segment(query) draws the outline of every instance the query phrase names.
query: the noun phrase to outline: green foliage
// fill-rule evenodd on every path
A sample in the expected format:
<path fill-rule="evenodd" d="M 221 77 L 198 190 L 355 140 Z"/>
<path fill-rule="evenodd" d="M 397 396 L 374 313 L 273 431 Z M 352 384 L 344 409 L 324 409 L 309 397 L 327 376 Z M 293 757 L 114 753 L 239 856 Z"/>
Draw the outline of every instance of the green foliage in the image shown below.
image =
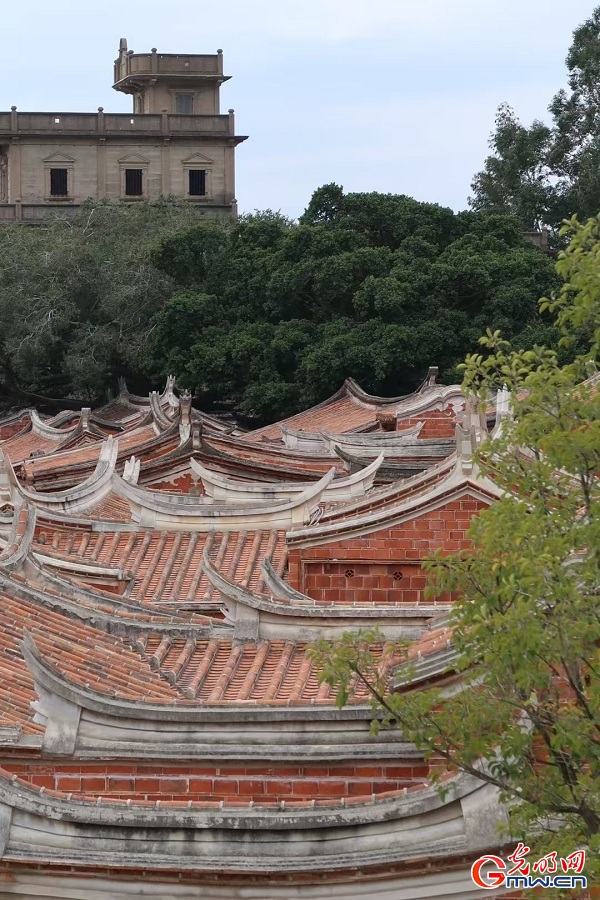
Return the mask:
<path fill-rule="evenodd" d="M 600 69 L 600 7 L 596 7 L 588 20 L 575 30 L 566 62 L 568 74 L 568 90 L 560 90 L 550 103 L 551 125 L 535 120 L 530 127 L 523 126 L 507 104 L 502 104 L 497 112 L 495 132 L 489 141 L 493 154 L 486 159 L 483 171 L 475 175 L 472 185 L 474 196 L 470 202 L 474 209 L 490 212 L 503 212 L 518 215 L 527 229 L 549 228 L 557 244 L 561 221 L 575 214 L 582 219 L 598 214 L 600 190 L 600 99 L 597 88 Z"/>
<path fill-rule="evenodd" d="M 484 169 L 475 176 L 472 185 L 475 197 L 470 201 L 473 209 L 496 213 L 509 213 L 519 217 L 526 229 L 535 230 L 547 224 L 548 215 L 553 204 L 554 190 L 551 180 L 552 172 L 547 163 L 552 137 L 551 128 L 536 120 L 528 129 L 522 125 L 509 105 L 503 103 L 498 109 L 495 122 L 496 128 L 490 140 L 493 155 L 486 159 Z"/>
<path fill-rule="evenodd" d="M 587 878 L 597 877 L 600 825 L 600 393 L 595 373 L 600 343 L 600 220 L 594 219 L 582 226 L 573 219 L 563 230 L 572 240 L 557 262 L 564 285 L 554 297 L 539 303 L 554 313 L 562 343 L 585 347 L 572 361 L 562 365 L 555 349 L 515 349 L 492 330 L 481 340 L 482 352 L 468 356 L 464 369 L 464 388 L 485 407 L 491 393 L 504 384 L 511 390 L 511 413 L 496 436 L 482 443 L 476 463 L 505 492 L 502 498 L 473 520 L 469 533 L 474 549 L 460 554 L 434 553 L 427 566 L 432 597 L 451 590 L 462 595 L 452 611 L 463 690 L 445 695 L 442 689 L 391 691 L 364 645 L 382 638 L 376 634 L 347 635 L 338 646 L 322 641 L 313 649 L 323 680 L 338 687 L 338 703 L 345 703 L 361 680 L 370 685 L 377 727 L 397 726 L 429 754 L 442 755 L 451 767 L 468 772 L 497 786 L 510 811 L 510 836 L 525 840 L 540 855 L 553 849 L 564 855 L 582 845 L 588 846 Z"/>
<path fill-rule="evenodd" d="M 115 385 L 119 374 L 132 376 L 140 369 L 140 358 L 150 331 L 152 317 L 172 292 L 172 278 L 152 264 L 151 255 L 160 239 L 196 220 L 195 211 L 184 205 L 166 201 L 125 205 L 91 202 L 82 207 L 73 221 L 57 220 L 43 227 L 12 226 L 0 228 L 0 385 L 59 397 L 72 396 L 94 401 Z"/>
<path fill-rule="evenodd" d="M 551 290 L 556 280 L 551 261 L 522 238 L 519 222 L 509 217 L 461 213 L 399 195 L 346 194 L 336 184 L 318 189 L 297 226 L 272 211 L 245 218 L 225 228 L 209 223 L 194 226 L 164 240 L 153 256 L 154 263 L 180 287 L 155 317 L 146 357 L 147 370 L 157 381 L 172 372 L 205 402 L 228 400 L 246 414 L 273 420 L 325 399 L 350 375 L 374 393 L 395 395 L 412 390 L 433 360 L 449 378 L 487 324 L 514 336 L 542 322 L 535 303 L 540 294 Z"/>

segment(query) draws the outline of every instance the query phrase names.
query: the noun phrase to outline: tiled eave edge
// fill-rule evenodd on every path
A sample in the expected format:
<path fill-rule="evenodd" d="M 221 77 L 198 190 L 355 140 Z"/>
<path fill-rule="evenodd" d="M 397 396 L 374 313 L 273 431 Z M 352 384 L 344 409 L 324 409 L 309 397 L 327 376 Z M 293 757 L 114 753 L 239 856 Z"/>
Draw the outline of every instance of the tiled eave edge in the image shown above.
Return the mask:
<path fill-rule="evenodd" d="M 272 597 L 257 594 L 228 580 L 213 566 L 206 552 L 203 557 L 203 569 L 208 580 L 220 593 L 228 607 L 229 618 L 235 622 L 234 638 L 241 641 L 271 639 L 279 637 L 291 640 L 314 640 L 318 637 L 337 638 L 348 630 L 374 626 L 374 622 L 378 623 L 386 639 L 415 638 L 421 634 L 426 619 L 437 614 L 447 607 L 423 605 L 419 606 L 350 606 L 344 605 L 318 606 L 312 598 L 295 591 L 288 602 L 279 602 Z M 276 574 L 263 566 L 265 580 L 275 584 Z"/>
<path fill-rule="evenodd" d="M 350 396 L 348 388 L 349 380 L 347 379 L 337 391 L 329 397 L 305 411 L 293 415 L 270 426 L 263 426 L 257 429 L 250 431 L 248 435 L 259 436 L 265 431 L 274 427 L 278 427 L 283 423 L 290 423 L 307 414 L 312 413 L 327 407 L 338 401 Z"/>
<path fill-rule="evenodd" d="M 253 453 L 258 453 L 268 461 L 269 455 L 279 459 L 285 459 L 319 463 L 331 460 L 335 461 L 324 445 L 320 449 L 312 450 L 299 450 L 287 447 L 281 443 L 267 443 L 263 441 L 251 440 L 245 435 L 238 435 L 211 434 L 206 435 L 208 446 L 214 449 L 212 442 L 216 442 L 220 445 L 224 446 L 234 455 L 236 450 Z"/>
<path fill-rule="evenodd" d="M 352 705 L 340 710 L 330 704 L 309 705 L 301 701 L 295 703 L 267 702 L 260 704 L 255 701 L 247 702 L 224 701 L 210 706 L 183 700 L 164 704 L 152 703 L 141 699 L 133 701 L 113 697 L 75 683 L 62 673 L 39 652 L 33 638 L 29 633 L 25 633 L 21 646 L 24 659 L 38 687 L 83 709 L 119 718 L 184 724 L 205 724 L 209 722 L 263 722 L 293 720 L 359 721 L 369 724 L 372 718 L 371 708 L 367 705 Z M 397 736 L 393 736 L 392 742 L 398 743 Z"/>
<path fill-rule="evenodd" d="M 230 474 L 249 479 L 265 476 L 265 481 L 271 481 L 274 474 L 283 479 L 305 481 L 309 478 L 317 479 L 323 476 L 323 468 L 310 468 L 299 463 L 336 466 L 338 475 L 344 475 L 344 470 L 341 461 L 338 457 L 302 455 L 295 453 L 290 464 L 281 465 L 281 460 L 286 458 L 278 452 L 276 468 L 270 461 L 267 453 L 262 452 L 267 447 L 260 442 L 244 447 L 227 447 L 232 452 L 227 452 L 214 445 L 211 441 L 222 441 L 221 436 L 209 435 L 200 439 L 200 450 L 196 452 L 199 458 L 210 465 L 217 465 Z M 235 455 L 240 449 L 244 451 L 249 450 L 250 457 Z"/>
<path fill-rule="evenodd" d="M 331 468 L 325 475 L 292 500 L 268 501 L 263 504 L 236 506 L 232 504 L 200 504 L 195 496 L 179 495 L 168 496 L 158 491 L 153 492 L 131 485 L 116 474 L 111 475 L 114 493 L 127 500 L 132 507 L 134 516 L 142 526 L 178 530 L 202 531 L 219 530 L 238 530 L 242 524 L 246 527 L 259 527 L 282 528 L 305 522 L 336 474 L 335 468 Z"/>
<path fill-rule="evenodd" d="M 94 613 L 109 614 L 114 613 L 117 618 L 124 618 L 136 621 L 167 622 L 174 624 L 191 621 L 188 612 L 178 613 L 177 604 L 167 606 L 143 604 L 133 600 L 121 600 L 118 595 L 112 595 L 108 592 L 96 592 L 93 587 L 75 583 L 48 569 L 34 557 L 28 557 L 24 575 L 29 578 L 28 586 L 32 591 L 31 599 L 37 599 L 40 593 L 49 594 L 42 588 L 51 589 L 53 608 L 60 609 L 60 604 L 65 601 L 64 614 L 78 613 L 77 603 L 81 608 L 81 612 L 86 613 L 90 610 Z M 195 617 L 194 624 L 209 624 L 210 617 L 204 616 L 200 613 L 194 613 Z M 57 566 L 63 572 L 68 571 L 68 559 L 63 566 Z M 59 560 L 55 557 L 54 564 L 58 564 Z M 23 584 L 19 579 L 19 586 Z M 74 606 L 70 601 L 75 601 Z"/>
<path fill-rule="evenodd" d="M 0 552 L 0 569 L 9 572 L 16 572 L 22 569 L 33 568 L 36 576 L 41 576 L 43 571 L 47 578 L 50 578 L 45 569 L 58 569 L 68 572 L 74 576 L 82 576 L 90 578 L 104 577 L 120 581 L 130 580 L 120 567 L 102 566 L 92 562 L 79 562 L 71 558 L 56 556 L 41 551 L 38 547 L 34 550 L 33 541 L 37 519 L 36 507 L 31 503 L 25 500 L 14 508 L 12 526 L 7 540 Z M 124 607 L 122 603 L 117 605 Z"/>
<path fill-rule="evenodd" d="M 69 490 L 82 476 L 97 464 L 92 460 L 73 461 L 73 455 L 77 453 L 77 447 L 73 450 L 54 451 L 38 459 L 25 460 L 29 465 L 36 484 L 48 482 L 51 491 L 55 491 L 57 485 L 67 484 L 65 490 Z M 179 438 L 177 423 L 173 423 L 170 429 L 139 444 L 129 447 L 119 448 L 116 464 L 121 466 L 132 454 L 145 461 L 146 454 L 155 453 L 163 446 L 171 444 Z M 118 436 L 119 441 L 145 429 L 149 423 L 144 420 L 136 423 L 133 428 L 121 432 Z"/>
<path fill-rule="evenodd" d="M 225 624 L 215 624 L 207 618 L 203 621 L 188 624 L 178 616 L 170 616 L 159 611 L 132 606 L 119 614 L 119 608 L 115 606 L 115 614 L 111 614 L 89 605 L 85 606 L 58 593 L 51 593 L 5 573 L 0 568 L 0 588 L 11 596 L 64 615 L 68 618 L 79 621 L 105 633 L 125 638 L 135 643 L 143 634 L 162 635 L 174 638 L 217 639 L 231 639 L 231 627 Z M 99 602 L 97 597 L 93 597 L 94 602 Z M 102 605 L 107 605 L 102 597 Z M 60 579 L 55 580 L 60 586 Z"/>
<path fill-rule="evenodd" d="M 154 803 L 145 808 L 126 803 L 92 803 L 55 795 L 41 795 L 17 781 L 0 778 L 0 854 L 6 860 L 47 861 L 114 868 L 173 868 L 175 861 L 179 870 L 251 873 L 344 871 L 364 867 L 469 854 L 499 845 L 496 824 L 503 820 L 495 798 L 488 788 L 465 776 L 455 779 L 445 803 L 434 790 L 426 788 L 401 797 L 334 808 L 323 806 L 289 809 L 284 802 L 274 809 L 231 809 L 219 804 L 218 809 L 166 808 Z"/>
<path fill-rule="evenodd" d="M 370 534 L 383 528 L 390 528 L 433 511 L 449 503 L 467 496 L 477 499 L 488 505 L 501 496 L 502 492 L 491 480 L 484 476 L 480 476 L 474 465 L 466 474 L 463 470 L 463 460 L 459 457 L 455 468 L 448 476 L 438 483 L 427 494 L 419 493 L 396 505 L 343 521 L 309 527 L 287 532 L 286 539 L 289 547 L 308 547 L 327 543 L 333 540 L 344 540 Z"/>
<path fill-rule="evenodd" d="M 73 682 L 38 653 L 32 637 L 27 634 L 22 644 L 23 657 L 33 677 L 38 700 L 33 704 L 37 722 L 45 726 L 42 752 L 56 756 L 96 759 L 100 756 L 143 759 L 166 758 L 206 759 L 283 762 L 320 762 L 324 760 L 348 760 L 367 761 L 386 759 L 422 759 L 422 753 L 405 741 L 397 729 L 384 730 L 377 738 L 370 734 L 371 710 L 366 705 L 351 704 L 340 711 L 330 700 L 307 703 L 303 701 L 222 701 L 206 705 L 183 700 L 163 703 L 119 699 Z"/>
<path fill-rule="evenodd" d="M 452 643 L 448 647 L 421 657 L 409 659 L 396 668 L 395 673 L 391 681 L 391 688 L 396 692 L 403 692 L 420 687 L 445 677 L 457 674 L 460 655 L 456 647 Z"/>

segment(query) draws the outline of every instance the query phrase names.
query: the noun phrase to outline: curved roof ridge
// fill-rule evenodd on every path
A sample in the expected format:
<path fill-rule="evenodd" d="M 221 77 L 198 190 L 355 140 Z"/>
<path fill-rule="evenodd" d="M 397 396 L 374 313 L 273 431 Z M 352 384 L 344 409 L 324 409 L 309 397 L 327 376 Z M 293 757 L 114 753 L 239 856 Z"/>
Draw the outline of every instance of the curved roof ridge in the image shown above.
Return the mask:
<path fill-rule="evenodd" d="M 159 802 L 145 802 L 92 795 L 73 798 L 73 793 L 38 786 L 0 766 L 0 795 L 5 804 L 41 815 L 46 806 L 48 818 L 77 822 L 96 823 L 104 826 L 117 824 L 111 808 L 119 809 L 118 824 L 162 828 L 169 827 L 182 828 L 182 823 L 177 808 L 186 809 L 186 828 L 206 827 L 206 810 L 214 810 L 220 826 L 239 829 L 244 826 L 238 817 L 243 809 L 248 819 L 247 828 L 256 817 L 271 819 L 274 826 L 284 828 L 304 822 L 306 828 L 330 825 L 378 823 L 389 821 L 392 816 L 401 819 L 433 812 L 484 786 L 471 775 L 461 774 L 444 778 L 450 798 L 442 797 L 438 789 L 429 783 L 422 783 L 365 797 L 349 798 L 331 798 L 317 801 L 256 802 L 216 802 L 197 800 L 174 801 L 164 805 Z M 339 808 L 348 809 L 343 823 L 339 818 Z M 35 806 L 30 801 L 31 795 L 36 795 Z M 228 810 L 232 819 L 228 823 Z"/>
<path fill-rule="evenodd" d="M 241 616 L 241 621 L 244 637 L 250 636 L 257 641 L 269 634 L 277 634 L 277 639 L 297 640 L 312 640 L 327 633 L 332 636 L 339 636 L 350 628 L 373 627 L 373 621 L 378 622 L 387 639 L 407 634 L 406 623 L 412 618 L 421 620 L 436 613 L 440 606 L 432 604 L 394 604 L 383 605 L 354 603 L 350 604 L 337 603 L 333 605 L 320 602 L 284 584 L 264 559 L 262 570 L 267 586 L 275 591 L 269 597 L 255 592 L 231 580 L 213 565 L 205 552 L 203 560 L 204 571 L 211 585 L 223 595 L 231 606 L 230 616 L 236 623 L 240 617 L 237 606 L 254 611 L 257 616 L 253 623 Z M 300 617 L 302 624 L 298 625 L 293 621 Z M 279 620 L 273 626 L 272 617 Z"/>
<path fill-rule="evenodd" d="M 316 482 L 292 500 L 272 501 L 261 504 L 235 506 L 231 504 L 203 504 L 196 496 L 182 495 L 168 495 L 160 491 L 153 491 L 130 484 L 113 472 L 112 483 L 114 491 L 132 504 L 134 515 L 142 525 L 162 528 L 170 526 L 179 529 L 185 526 L 186 530 L 213 530 L 216 526 L 224 530 L 239 529 L 242 523 L 256 527 L 260 525 L 275 527 L 287 527 L 307 520 L 312 510 L 333 479 L 336 469 L 332 468 Z"/>
<path fill-rule="evenodd" d="M 13 522 L 7 543 L 0 553 L 0 566 L 8 571 L 19 569 L 30 551 L 35 530 L 36 518 L 35 509 L 31 503 L 24 501 L 19 506 L 14 506 Z"/>
<path fill-rule="evenodd" d="M 421 494 L 427 490 L 429 485 L 436 482 L 442 473 L 452 471 L 456 466 L 456 453 L 452 453 L 429 467 L 408 477 L 375 487 L 364 497 L 351 499 L 324 513 L 320 521 L 324 522 L 347 516 L 352 512 L 359 510 L 363 507 L 387 498 L 391 500 L 396 497 L 400 498 L 405 495 L 414 493 L 415 489 Z"/>
<path fill-rule="evenodd" d="M 312 540 L 325 541 L 333 535 L 353 533 L 370 533 L 390 524 L 398 524 L 411 518 L 416 514 L 420 515 L 466 493 L 473 493 L 489 504 L 500 497 L 503 493 L 489 478 L 482 476 L 476 471 L 463 471 L 463 462 L 459 453 L 454 458 L 454 466 L 429 492 L 425 491 L 412 494 L 403 502 L 400 496 L 398 504 L 383 507 L 359 516 L 337 520 L 332 516 L 327 522 L 287 532 L 286 538 L 289 544 Z"/>
<path fill-rule="evenodd" d="M 403 400 L 413 396 L 416 392 L 406 395 L 401 395 L 394 397 L 383 397 L 367 393 L 352 377 L 345 379 L 344 386 L 346 389 L 347 395 L 367 406 L 388 406 L 396 404 Z"/>
<path fill-rule="evenodd" d="M 222 502 L 243 502 L 248 503 L 272 500 L 280 500 L 297 496 L 315 484 L 315 481 L 298 482 L 268 481 L 254 482 L 237 480 L 212 470 L 201 464 L 198 460 L 190 458 L 190 467 L 193 473 L 202 480 L 206 494 L 214 500 Z M 384 455 L 380 454 L 372 462 L 356 472 L 333 480 L 323 494 L 323 502 L 336 502 L 356 496 L 362 496 L 369 491 L 373 484 L 376 474 L 384 459 Z"/>
<path fill-rule="evenodd" d="M 30 417 L 32 431 L 39 436 L 49 440 L 53 440 L 62 441 L 76 431 L 79 423 L 77 422 L 67 428 L 61 428 L 43 421 L 35 409 L 28 409 Z"/>
<path fill-rule="evenodd" d="M 106 634 L 135 639 L 141 634 L 152 635 L 167 633 L 175 637 L 202 637 L 218 635 L 225 640 L 231 629 L 228 625 L 208 617 L 196 614 L 186 617 L 172 611 L 164 611 L 142 607 L 138 604 L 120 605 L 115 601 L 111 604 L 106 596 L 96 597 L 92 590 L 78 587 L 56 577 L 44 576 L 48 584 L 36 584 L 23 577 L 8 574 L 0 574 L 0 585 L 17 599 L 62 615 L 69 619 L 76 620 Z M 69 589 L 72 596 L 68 596 Z"/>
<path fill-rule="evenodd" d="M 39 506 L 52 509 L 61 508 L 74 510 L 83 509 L 90 505 L 91 501 L 97 502 L 100 497 L 110 486 L 110 480 L 115 468 L 118 454 L 118 442 L 112 436 L 108 436 L 101 444 L 96 466 L 92 474 L 83 481 L 73 487 L 61 491 L 49 492 L 42 492 L 31 490 L 23 486 L 16 477 L 10 460 L 7 461 L 9 478 L 12 482 L 14 492 Z"/>

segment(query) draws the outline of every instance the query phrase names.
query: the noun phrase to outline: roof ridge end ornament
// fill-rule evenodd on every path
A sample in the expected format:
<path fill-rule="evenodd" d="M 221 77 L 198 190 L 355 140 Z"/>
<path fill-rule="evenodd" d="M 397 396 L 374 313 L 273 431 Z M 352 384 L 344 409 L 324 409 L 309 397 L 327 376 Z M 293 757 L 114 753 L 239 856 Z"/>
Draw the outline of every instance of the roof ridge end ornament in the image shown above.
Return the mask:
<path fill-rule="evenodd" d="M 439 373 L 439 366 L 430 366 L 426 377 L 416 393 L 420 394 L 425 392 L 436 386 Z"/>
<path fill-rule="evenodd" d="M 124 481 L 134 485 L 138 483 L 140 471 L 141 461 L 133 454 L 125 463 L 122 477 Z"/>
<path fill-rule="evenodd" d="M 494 438 L 499 438 L 502 434 L 504 420 L 512 421 L 513 415 L 511 393 L 505 382 L 500 390 L 499 388 L 496 393 L 496 423 L 492 434 Z"/>
<path fill-rule="evenodd" d="M 457 465 L 457 469 L 465 476 L 473 478 L 478 471 L 473 459 L 473 452 L 477 445 L 477 430 L 475 425 L 465 428 L 457 423 L 455 430 L 456 441 Z"/>
<path fill-rule="evenodd" d="M 172 408 L 177 408 L 179 405 L 179 400 L 175 394 L 176 380 L 176 376 L 170 374 L 167 378 L 165 388 L 161 400 L 166 400 Z"/>
<path fill-rule="evenodd" d="M 11 502 L 12 497 L 10 473 L 9 474 L 8 458 L 0 447 L 0 505 Z"/>
<path fill-rule="evenodd" d="M 469 394 L 465 400 L 464 410 L 460 424 L 462 428 L 468 431 L 474 428 L 475 432 L 477 445 L 480 445 L 488 435 L 485 410 L 481 408 L 477 401 L 477 398 L 473 395 Z"/>
<path fill-rule="evenodd" d="M 192 433 L 192 417 L 191 419 L 193 395 L 190 390 L 185 389 L 181 391 L 179 399 L 179 423 L 180 445 L 184 444 L 189 440 Z"/>

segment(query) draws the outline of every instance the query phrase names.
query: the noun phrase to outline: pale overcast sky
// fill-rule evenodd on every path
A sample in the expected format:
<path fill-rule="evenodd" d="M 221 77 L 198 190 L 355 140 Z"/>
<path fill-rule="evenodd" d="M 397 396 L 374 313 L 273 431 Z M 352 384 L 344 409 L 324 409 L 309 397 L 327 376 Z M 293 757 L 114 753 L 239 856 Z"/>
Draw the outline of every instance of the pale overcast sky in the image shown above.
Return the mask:
<path fill-rule="evenodd" d="M 461 209 L 466 207 L 472 176 L 482 166 L 497 104 L 507 100 L 525 122 L 544 116 L 553 93 L 566 84 L 564 60 L 575 28 L 593 13 L 594 0 L 225 0 L 199 3 L 195 0 L 4 0 L 2 7 L 2 51 L 0 57 L 0 109 L 67 111 L 130 111 L 131 98 L 112 91 L 112 67 L 120 37 L 127 37 L 130 50 L 147 53 L 154 45 L 163 53 L 211 53 L 223 48 L 226 72 L 233 78 L 222 87 L 222 111 L 235 107 L 237 133 L 250 136 L 237 150 L 237 193 L 241 212 L 272 207 L 294 217 L 301 213 L 315 188 L 333 180 L 348 190 L 402 193 Z"/>

